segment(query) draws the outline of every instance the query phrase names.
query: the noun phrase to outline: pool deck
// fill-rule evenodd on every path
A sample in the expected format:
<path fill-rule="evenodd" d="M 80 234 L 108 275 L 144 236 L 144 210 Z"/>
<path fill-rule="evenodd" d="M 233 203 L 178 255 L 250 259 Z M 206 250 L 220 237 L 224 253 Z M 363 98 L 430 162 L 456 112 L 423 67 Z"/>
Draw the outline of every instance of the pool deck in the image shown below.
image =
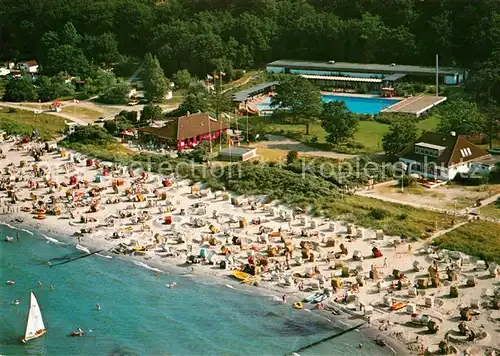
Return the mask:
<path fill-rule="evenodd" d="M 407 113 L 412 114 L 418 117 L 433 107 L 447 100 L 447 97 L 436 96 L 428 95 L 420 95 L 422 96 L 409 97 L 382 110 L 380 112 Z"/>

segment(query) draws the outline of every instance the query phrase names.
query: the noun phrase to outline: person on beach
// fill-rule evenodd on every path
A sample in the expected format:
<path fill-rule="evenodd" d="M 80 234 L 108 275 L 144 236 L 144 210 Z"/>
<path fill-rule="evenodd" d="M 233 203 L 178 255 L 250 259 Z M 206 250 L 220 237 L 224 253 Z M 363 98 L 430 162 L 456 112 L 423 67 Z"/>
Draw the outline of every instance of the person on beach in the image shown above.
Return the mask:
<path fill-rule="evenodd" d="M 285 304 L 286 304 L 287 300 L 286 298 L 286 294 L 285 293 L 282 297 L 282 303 Z"/>
<path fill-rule="evenodd" d="M 21 233 L 17 232 L 16 237 L 17 241 L 20 241 L 20 234 Z"/>

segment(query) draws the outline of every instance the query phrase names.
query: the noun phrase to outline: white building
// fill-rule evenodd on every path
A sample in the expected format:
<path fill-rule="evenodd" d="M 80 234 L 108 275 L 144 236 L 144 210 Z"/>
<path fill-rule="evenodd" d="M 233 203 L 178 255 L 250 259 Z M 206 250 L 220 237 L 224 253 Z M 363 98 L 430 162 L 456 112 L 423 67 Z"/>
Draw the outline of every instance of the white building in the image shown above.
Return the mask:
<path fill-rule="evenodd" d="M 28 71 L 26 72 L 33 73 L 37 73 L 39 68 L 39 67 L 38 63 L 34 60 L 29 60 L 31 61 L 27 61 L 19 62 L 18 65 L 18 69 Z"/>
<path fill-rule="evenodd" d="M 416 174 L 423 177 L 431 179 L 444 181 L 453 180 L 458 173 L 471 175 L 478 174 L 488 174 L 495 166 L 495 161 L 490 154 L 473 144 L 462 136 L 458 136 L 454 133 L 446 134 L 431 132 L 424 132 L 420 138 L 403 152 L 399 160 L 406 165 L 406 169 L 409 174 Z"/>

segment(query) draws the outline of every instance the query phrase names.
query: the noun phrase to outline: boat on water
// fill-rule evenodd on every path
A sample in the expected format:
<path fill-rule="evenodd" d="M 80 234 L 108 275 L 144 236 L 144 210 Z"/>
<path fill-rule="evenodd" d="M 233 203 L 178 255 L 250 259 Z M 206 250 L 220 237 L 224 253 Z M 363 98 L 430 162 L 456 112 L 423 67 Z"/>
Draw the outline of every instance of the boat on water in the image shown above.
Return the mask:
<path fill-rule="evenodd" d="M 82 337 L 84 335 L 84 331 L 80 328 L 76 329 L 78 330 L 72 331 L 70 332 L 69 336 L 74 337 Z"/>
<path fill-rule="evenodd" d="M 38 304 L 37 300 L 32 291 L 30 294 L 30 307 L 27 322 L 25 334 L 24 338 L 21 340 L 24 344 L 28 341 L 39 337 L 46 333 L 46 331 L 42 317 L 41 311 Z"/>
<path fill-rule="evenodd" d="M 15 239 L 14 238 L 10 236 L 6 236 L 5 239 L 6 242 L 11 242 Z"/>

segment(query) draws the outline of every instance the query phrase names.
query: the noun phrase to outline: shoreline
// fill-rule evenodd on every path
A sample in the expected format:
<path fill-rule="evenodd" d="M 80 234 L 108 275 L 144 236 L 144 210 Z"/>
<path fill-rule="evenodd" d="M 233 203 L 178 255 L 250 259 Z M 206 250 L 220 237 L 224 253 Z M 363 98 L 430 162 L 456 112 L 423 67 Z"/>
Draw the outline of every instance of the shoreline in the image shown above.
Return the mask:
<path fill-rule="evenodd" d="M 270 289 L 259 286 L 251 286 L 237 281 L 229 276 L 216 275 L 208 273 L 202 267 L 190 272 L 187 270 L 190 266 L 180 266 L 153 260 L 145 261 L 137 256 L 125 256 L 110 254 L 114 259 L 118 259 L 126 263 L 140 262 L 145 264 L 151 268 L 147 268 L 134 264 L 137 267 L 149 270 L 152 274 L 156 272 L 152 269 L 157 269 L 161 271 L 160 273 L 171 274 L 192 279 L 196 283 L 205 280 L 213 281 L 220 286 L 224 285 L 240 293 L 255 295 L 261 297 L 273 297 L 280 298 L 283 293 L 276 289 Z M 353 318 L 351 314 L 344 312 L 339 315 L 335 315 L 327 311 L 315 310 L 311 312 L 332 322 L 343 325 L 349 328 L 355 326 L 361 322 L 365 323 L 358 330 L 367 336 L 373 339 L 382 335 L 388 346 L 395 355 L 412 355 L 404 344 L 392 336 L 381 332 L 374 327 L 367 324 L 364 319 Z M 4 226 L 8 228 L 21 231 L 31 236 L 28 238 L 35 238 L 32 230 L 36 230 L 40 235 L 44 235 L 55 239 L 60 243 L 76 251 L 81 251 L 76 248 L 76 244 L 72 237 L 51 229 L 44 228 L 42 224 L 22 222 L 15 220 L 23 217 L 19 214 L 13 214 L 9 219 L 4 219 L 5 215 L 0 215 L 0 225 Z M 302 300 L 308 293 L 302 293 L 301 296 L 290 293 L 287 303 L 291 305 L 295 302 Z M 103 247 L 93 241 L 89 244 L 82 243 L 81 246 L 94 250 L 100 249 Z M 46 238 L 47 242 L 57 244 L 57 242 L 53 242 Z M 56 236 L 48 236 L 52 234 Z"/>
<path fill-rule="evenodd" d="M 175 273 L 186 274 L 185 262 L 191 256 L 213 262 L 187 265 L 194 270 L 192 278 L 210 278 L 221 283 L 235 283 L 230 270 L 259 263 L 262 269 L 258 288 L 243 288 L 261 295 L 289 295 L 290 299 L 297 300 L 335 285 L 334 295 L 324 301 L 325 306 L 344 311 L 345 319 L 370 319 L 369 327 L 363 329 L 381 335 L 403 354 L 401 347 L 408 353 L 414 352 L 416 336 L 424 349 L 437 346 L 449 330 L 457 330 L 456 314 L 460 304 L 470 305 L 483 298 L 481 290 L 493 287 L 497 280 L 487 278 L 488 271 L 478 273 L 472 269 L 475 258 L 467 256 L 467 264 L 459 274 L 460 283 L 477 276 L 476 287 L 454 299 L 447 298 L 450 282 L 443 278 L 438 287 L 410 295 L 413 286 L 435 263 L 437 272 L 445 276 L 451 252 L 439 251 L 427 246 L 425 241 L 408 242 L 397 236 L 387 236 L 383 232 L 349 225 L 343 221 L 314 217 L 275 203 L 267 204 L 256 197 L 231 197 L 227 191 L 210 192 L 200 184 L 192 185 L 187 181 L 145 172 L 132 174 L 126 168 L 103 162 L 99 164 L 110 167 L 106 175 L 93 161 L 87 166 L 86 157 L 77 153 L 46 153 L 33 169 L 33 159 L 25 154 L 27 149 L 13 150 L 13 143 L 0 145 L 8 157 L 0 162 L 1 179 L 15 194 L 18 204 L 12 204 L 5 189 L 0 195 L 0 221 L 41 231 L 47 235 L 54 234 L 75 245 L 79 244 L 92 249 L 116 250 L 116 257 Z M 429 334 L 407 325 L 412 313 L 428 314 L 440 322 L 441 330 L 435 334 Z M 496 333 L 496 325 L 485 312 L 474 320 L 474 325 L 484 325 L 489 334 Z M 56 216 L 44 215 L 40 221 L 39 205 L 57 212 Z M 488 346 L 500 347 L 500 343 L 489 345 L 469 344 L 479 348 L 478 356 Z M 393 271 L 404 272 L 400 289 Z M 403 304 L 403 309 L 392 310 L 390 299 Z M 347 295 L 346 303 L 338 303 L 333 300 Z M 79 164 L 67 159 L 69 154 L 80 159 Z M 223 261 L 232 268 L 220 269 L 218 264 Z M 435 301 L 436 305 L 427 306 L 429 295 Z M 288 250 L 292 256 L 288 262 L 284 252 Z M 123 256 L 133 253 L 141 256 Z M 231 253 L 224 255 L 224 248 Z"/>

